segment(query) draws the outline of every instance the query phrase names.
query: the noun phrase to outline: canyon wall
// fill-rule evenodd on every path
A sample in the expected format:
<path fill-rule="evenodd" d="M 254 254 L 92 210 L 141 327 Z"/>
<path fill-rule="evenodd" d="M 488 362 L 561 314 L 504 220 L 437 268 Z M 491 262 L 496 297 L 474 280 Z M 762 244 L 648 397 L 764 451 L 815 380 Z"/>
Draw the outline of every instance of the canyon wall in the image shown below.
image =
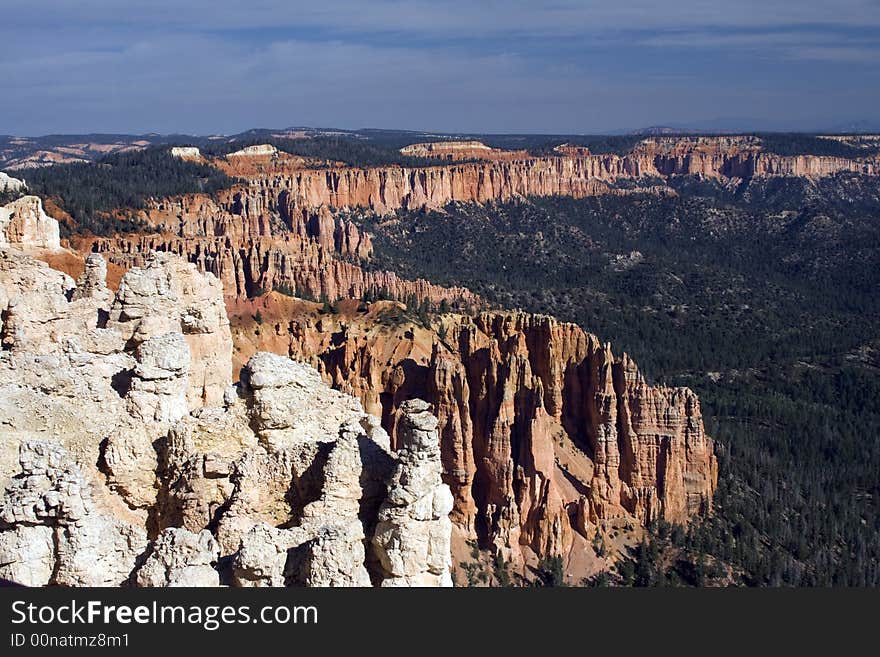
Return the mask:
<path fill-rule="evenodd" d="M 643 140 L 628 155 L 592 154 L 584 147 L 558 147 L 559 156 L 535 158 L 524 155 L 499 161 L 467 162 L 420 168 L 390 167 L 359 168 L 351 167 L 307 168 L 306 160 L 270 149 L 258 150 L 212 163 L 236 175 L 248 174 L 245 183 L 211 197 L 197 194 L 158 200 L 138 216 L 159 235 L 121 237 L 84 243 L 80 248 L 104 253 L 112 263 L 127 267 L 138 263 L 138 256 L 155 248 L 175 252 L 218 276 L 230 296 L 245 297 L 280 287 L 313 298 L 336 298 L 384 293 L 399 299 L 414 295 L 438 303 L 474 304 L 473 295 L 462 289 L 446 291 L 425 281 L 406 282 L 389 273 L 363 270 L 354 265 L 372 257 L 371 237 L 354 222 L 336 211 L 341 208 L 358 208 L 382 214 L 402 209 L 441 208 L 449 202 L 495 202 L 523 196 L 621 194 L 633 192 L 611 186 L 618 180 L 642 178 L 649 181 L 675 175 L 696 175 L 727 179 L 785 175 L 817 177 L 845 171 L 875 175 L 879 170 L 875 159 L 852 160 L 819 156 L 781 156 L 762 151 L 758 138 L 660 138 Z M 656 184 L 641 191 L 675 194 L 670 188 Z"/>
<path fill-rule="evenodd" d="M 247 182 L 214 196 L 192 195 L 157 201 L 140 216 L 158 232 L 90 240 L 82 245 L 126 268 L 143 265 L 144 254 L 157 250 L 177 254 L 221 279 L 229 308 L 238 311 L 234 336 L 240 366 L 253 351 L 268 350 L 314 364 L 333 387 L 358 398 L 367 411 L 380 417 L 393 445 L 402 448 L 401 420 L 407 400 L 423 398 L 438 418 L 443 479 L 454 497 L 452 516 L 458 531 L 520 564 L 534 557 L 573 553 L 616 518 L 644 525 L 660 519 L 678 523 L 710 510 L 718 476 L 712 441 L 704 433 L 698 398 L 688 389 L 648 385 L 633 362 L 574 325 L 524 313 L 486 312 L 472 317 L 448 313 L 426 325 L 382 314 L 396 304 L 372 304 L 361 318 L 299 309 L 280 316 L 275 310 L 290 305 L 290 296 L 334 299 L 384 296 L 477 309 L 484 305 L 474 294 L 367 268 L 372 251 L 371 237 L 337 209 L 355 207 L 382 214 L 404 208 L 436 208 L 451 202 L 492 202 L 527 195 L 627 193 L 610 187 L 616 180 L 684 175 L 737 178 L 771 175 L 823 176 L 842 171 L 875 174 L 876 162 L 812 156 L 785 157 L 763 152 L 754 139 L 645 139 L 627 156 L 595 155 L 582 148 L 562 148 L 560 156 L 457 163 L 426 168 L 380 167 L 367 169 L 348 167 L 304 168 L 302 159 L 267 151 L 236 157 L 235 168 L 252 171 Z M 272 294 L 248 301 L 272 289 L 286 294 Z"/>
<path fill-rule="evenodd" d="M 178 237 L 160 234 L 149 234 L 85 240 L 79 244 L 80 250 L 101 253 L 111 262 L 125 268 L 142 264 L 145 254 L 154 251 L 174 253 L 197 265 L 202 271 L 209 272 L 221 280 L 227 296 L 245 298 L 276 289 L 308 299 L 333 301 L 343 298 L 386 297 L 398 299 L 416 298 L 437 306 L 444 302 L 453 307 L 472 308 L 483 305 L 477 296 L 464 287 L 445 287 L 433 284 L 423 279 L 408 280 L 388 271 L 367 269 L 339 258 L 334 250 L 322 247 L 317 241 L 290 234 L 237 241 L 225 237 L 215 238 Z"/>
<path fill-rule="evenodd" d="M 764 152 L 755 138 L 733 137 L 729 138 L 660 138 L 643 140 L 627 155 L 593 154 L 583 148 L 562 150 L 560 156 L 536 157 L 520 156 L 502 161 L 468 162 L 418 168 L 392 166 L 368 168 L 338 167 L 315 169 L 268 167 L 259 175 L 250 178 L 248 195 L 256 204 L 264 207 L 275 204 L 277 212 L 284 217 L 302 209 L 357 207 L 383 214 L 400 209 L 439 208 L 451 202 L 496 202 L 524 196 L 564 195 L 579 197 L 611 192 L 609 185 L 619 180 L 678 175 L 699 175 L 717 178 L 745 178 L 780 175 L 818 177 L 844 172 L 879 175 L 880 167 L 876 158 L 851 159 L 811 155 L 785 156 Z"/>
<path fill-rule="evenodd" d="M 677 523 L 709 511 L 718 476 L 712 441 L 704 434 L 698 397 L 689 389 L 649 386 L 629 357 L 614 357 L 610 347 L 574 325 L 527 313 L 489 312 L 473 317 L 444 314 L 430 330 L 413 323 L 383 325 L 381 317 L 290 316 L 286 313 L 267 319 L 255 334 L 239 327 L 237 343 L 281 352 L 315 365 L 333 387 L 358 397 L 368 411 L 381 417 L 395 444 L 401 404 L 415 396 L 429 401 L 439 421 L 444 478 L 455 498 L 452 518 L 460 530 L 519 564 L 529 555 L 569 555 L 577 537 L 592 540 L 597 528 L 616 518 L 633 518 L 642 524 L 661 519 Z"/>

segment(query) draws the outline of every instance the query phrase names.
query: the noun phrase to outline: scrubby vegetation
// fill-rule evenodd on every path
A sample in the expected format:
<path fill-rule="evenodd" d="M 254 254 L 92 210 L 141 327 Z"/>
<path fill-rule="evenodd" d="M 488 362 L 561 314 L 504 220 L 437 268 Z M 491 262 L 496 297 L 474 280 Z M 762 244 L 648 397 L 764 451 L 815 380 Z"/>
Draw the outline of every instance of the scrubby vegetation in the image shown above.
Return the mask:
<path fill-rule="evenodd" d="M 808 154 L 852 158 L 877 154 L 878 149 L 874 148 L 866 149 L 860 149 L 836 140 L 823 138 L 819 136 L 800 133 L 761 133 L 757 135 L 761 138 L 764 150 L 782 155 L 801 155 Z"/>
<path fill-rule="evenodd" d="M 25 179 L 32 193 L 51 199 L 74 219 L 76 232 L 103 235 L 147 229 L 134 216 L 133 210 L 144 208 L 149 199 L 191 193 L 211 193 L 232 185 L 235 181 L 213 167 L 172 157 L 167 148 L 148 148 L 144 150 L 112 154 L 95 163 L 65 164 L 19 171 L 18 175 Z"/>
<path fill-rule="evenodd" d="M 23 196 L 25 192 L 18 190 L 2 190 L 0 193 L 0 206 L 5 205 Z"/>
<path fill-rule="evenodd" d="M 403 166 L 428 166 L 440 164 L 440 160 L 435 159 L 403 156 L 392 146 L 359 139 L 353 137 L 344 136 L 340 137 L 324 137 L 292 139 L 268 137 L 224 142 L 207 146 L 202 151 L 209 155 L 224 156 L 248 146 L 262 144 L 270 144 L 282 151 L 303 157 L 334 162 L 341 162 L 351 166 L 365 167 L 398 165 Z"/>

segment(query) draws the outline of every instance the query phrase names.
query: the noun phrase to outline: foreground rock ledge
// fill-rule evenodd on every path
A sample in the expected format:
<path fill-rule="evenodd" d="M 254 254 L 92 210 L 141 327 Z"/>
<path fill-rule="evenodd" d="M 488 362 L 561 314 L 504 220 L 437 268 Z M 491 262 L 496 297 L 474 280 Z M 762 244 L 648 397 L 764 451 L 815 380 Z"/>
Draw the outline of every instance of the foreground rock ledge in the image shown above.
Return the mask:
<path fill-rule="evenodd" d="M 0 455 L 0 484 L 6 489 L 0 507 L 0 577 L 27 585 L 109 586 L 351 586 L 450 585 L 451 492 L 442 481 L 437 422 L 424 402 L 412 401 L 401 411 L 402 445 L 395 453 L 378 419 L 365 413 L 359 400 L 328 388 L 313 368 L 273 354 L 259 352 L 243 367 L 240 384 L 231 385 L 232 345 L 219 280 L 170 254 L 149 254 L 143 265 L 126 273 L 115 296 L 105 286 L 106 264 L 97 253 L 88 257 L 85 273 L 78 283 L 14 247 L 0 248 Z"/>

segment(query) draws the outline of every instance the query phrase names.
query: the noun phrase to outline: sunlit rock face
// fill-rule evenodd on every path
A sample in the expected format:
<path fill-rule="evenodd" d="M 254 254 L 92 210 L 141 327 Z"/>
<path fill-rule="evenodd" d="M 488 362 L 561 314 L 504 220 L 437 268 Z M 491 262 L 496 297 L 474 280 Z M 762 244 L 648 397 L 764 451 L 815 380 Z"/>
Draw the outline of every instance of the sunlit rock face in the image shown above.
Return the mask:
<path fill-rule="evenodd" d="M 372 540 L 377 526 L 388 518 L 389 496 L 399 489 L 412 455 L 395 453 L 378 419 L 365 413 L 358 399 L 329 388 L 312 367 L 268 352 L 250 357 L 236 386 L 231 379 L 232 344 L 219 280 L 170 254 L 147 254 L 144 266 L 127 271 L 114 296 L 105 285 L 106 264 L 100 255 L 90 255 L 79 282 L 14 248 L 0 249 L 0 339 L 0 484 L 5 490 L 0 507 L 0 577 L 30 585 L 151 586 L 285 585 L 344 586 L 450 584 L 448 504 L 438 504 L 428 523 L 432 546 L 430 560 L 420 552 L 399 554 L 407 573 L 430 572 L 432 578 L 414 577 L 404 582 L 379 565 L 389 546 Z M 419 457 L 432 474 L 418 489 L 428 496 L 444 498 L 439 451 L 427 448 Z M 420 543 L 426 525 L 401 523 L 394 531 L 405 544 Z M 420 408 L 418 422 L 428 422 Z"/>

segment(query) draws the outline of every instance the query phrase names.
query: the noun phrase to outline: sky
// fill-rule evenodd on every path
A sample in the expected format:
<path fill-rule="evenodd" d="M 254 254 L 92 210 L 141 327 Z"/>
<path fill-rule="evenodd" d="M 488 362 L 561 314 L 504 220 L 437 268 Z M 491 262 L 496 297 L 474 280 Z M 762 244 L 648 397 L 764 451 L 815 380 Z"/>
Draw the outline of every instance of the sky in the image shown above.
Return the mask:
<path fill-rule="evenodd" d="M 86 132 L 232 134 L 251 128 L 301 126 L 354 129 L 370 127 L 447 132 L 603 133 L 663 125 L 718 129 L 821 129 L 854 121 L 880 122 L 880 0 L 580 0 L 509 0 L 505 2 L 470 0 L 0 0 L 0 57 L 3 61 L 0 100 L 0 134 L 31 135 Z"/>

